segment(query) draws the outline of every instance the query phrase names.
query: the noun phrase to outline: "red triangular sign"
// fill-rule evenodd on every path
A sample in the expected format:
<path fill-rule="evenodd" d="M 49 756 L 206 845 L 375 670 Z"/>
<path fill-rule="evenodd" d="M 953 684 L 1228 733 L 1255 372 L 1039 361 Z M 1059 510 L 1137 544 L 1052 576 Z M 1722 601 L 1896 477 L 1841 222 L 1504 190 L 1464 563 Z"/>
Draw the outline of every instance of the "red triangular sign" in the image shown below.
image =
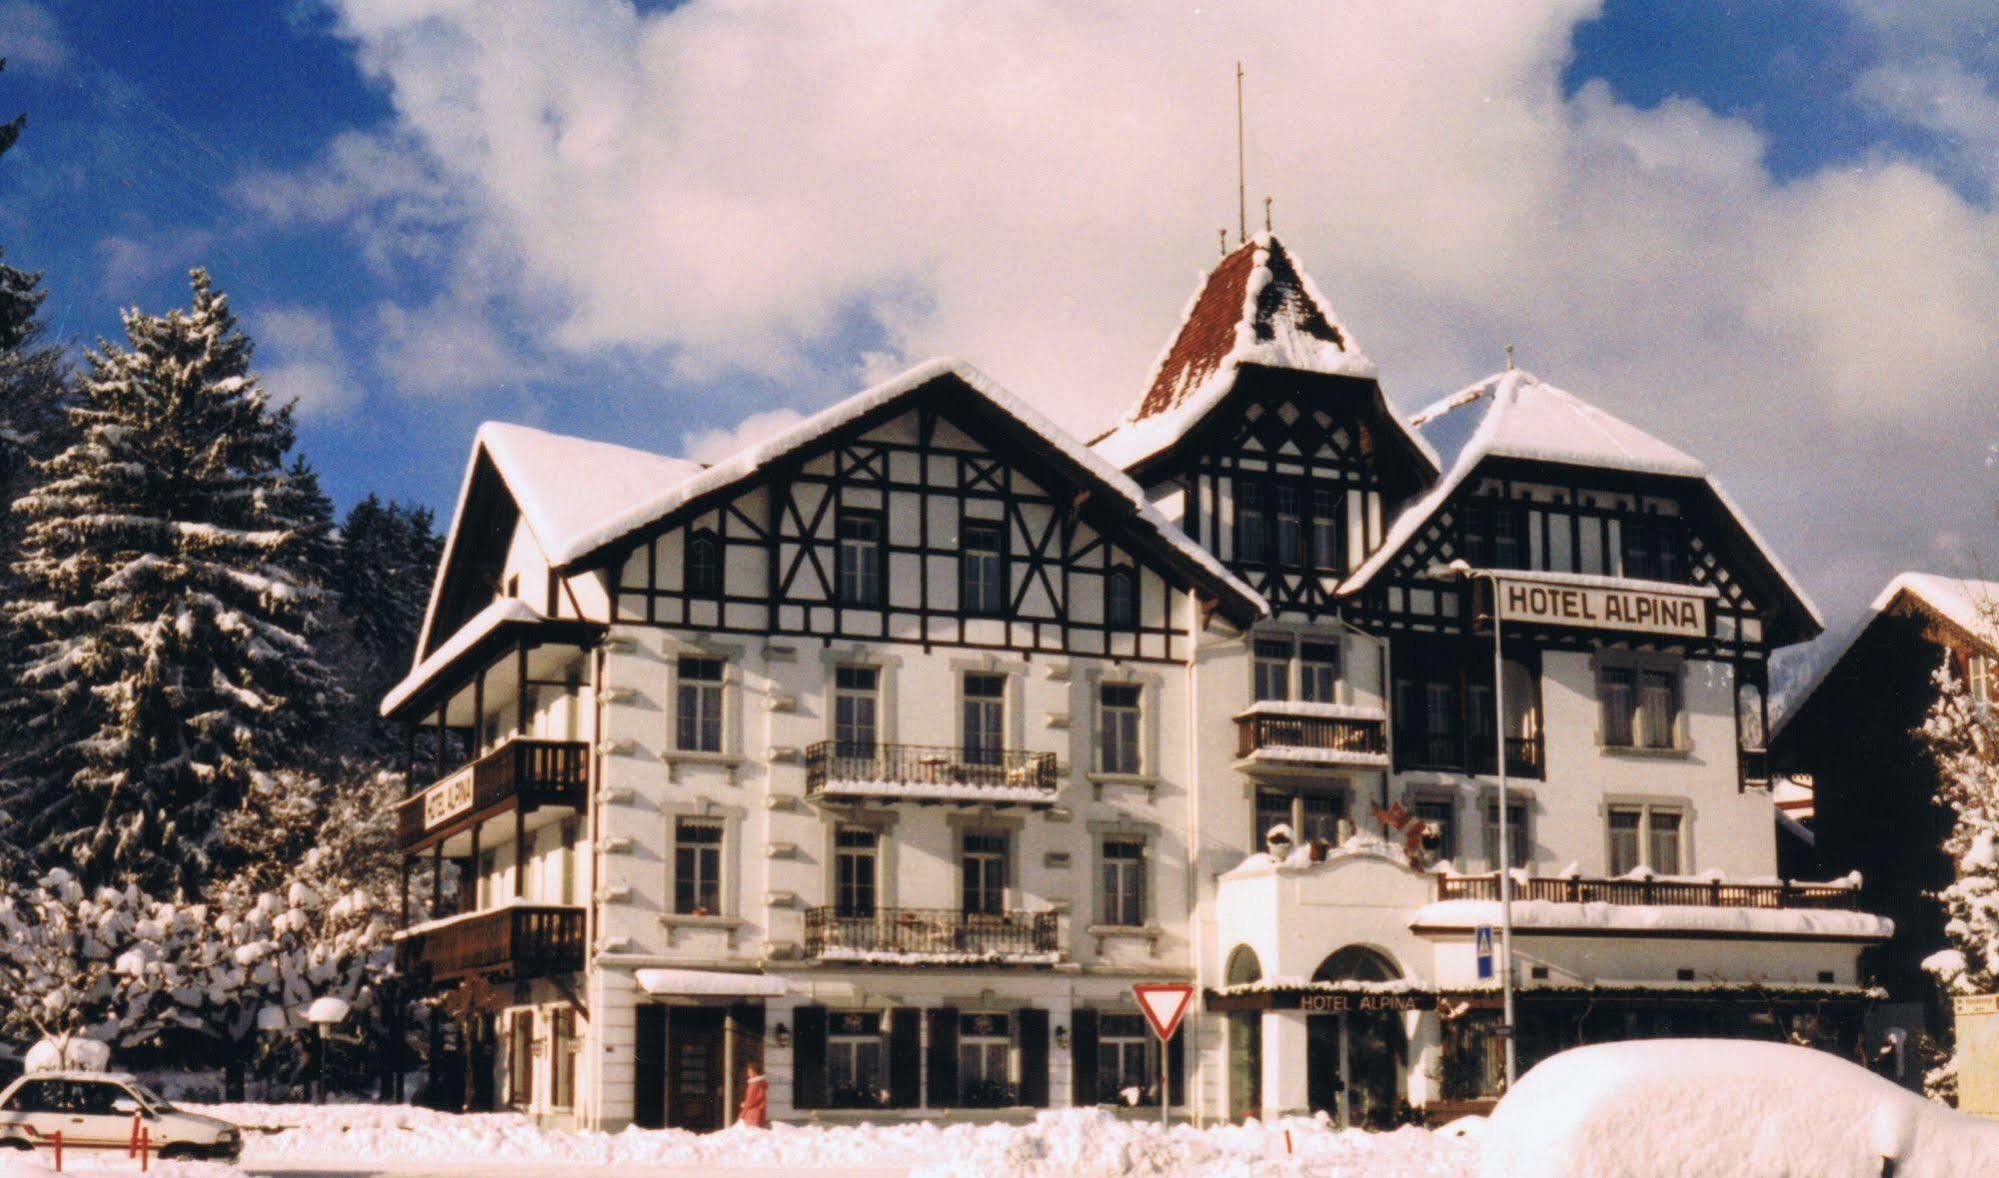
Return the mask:
<path fill-rule="evenodd" d="M 1191 1003 L 1194 987 L 1190 984 L 1179 983 L 1165 984 L 1134 984 L 1133 991 L 1139 1007 L 1155 1034 L 1163 1041 L 1170 1039 L 1176 1031 Z"/>

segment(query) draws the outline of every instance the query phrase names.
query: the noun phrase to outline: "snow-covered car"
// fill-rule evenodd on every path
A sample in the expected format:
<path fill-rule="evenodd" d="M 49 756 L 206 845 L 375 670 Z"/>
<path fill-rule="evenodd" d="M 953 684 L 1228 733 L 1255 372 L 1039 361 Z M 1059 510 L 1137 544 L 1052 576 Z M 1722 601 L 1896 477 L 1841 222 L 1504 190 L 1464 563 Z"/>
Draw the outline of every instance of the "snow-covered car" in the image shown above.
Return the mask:
<path fill-rule="evenodd" d="M 1686 1039 L 1633 1041 L 1586 1046 L 1559 1053 L 1535 1066 L 1501 1099 L 1480 1136 L 1482 1178 L 1875 1178 L 1982 1178 L 1999 1172 L 1999 1125 L 1951 1110 L 1825 1051 L 1772 1042 Z"/>
<path fill-rule="evenodd" d="M 242 1151 L 242 1134 L 235 1125 L 209 1116 L 183 1112 L 125 1074 L 67 1071 L 26 1073 L 0 1093 L 0 1148 L 29 1149 L 46 1144 L 59 1131 L 65 1149 L 126 1149 L 134 1136 L 135 1124 L 145 1130 L 158 1157 L 234 1161 Z"/>

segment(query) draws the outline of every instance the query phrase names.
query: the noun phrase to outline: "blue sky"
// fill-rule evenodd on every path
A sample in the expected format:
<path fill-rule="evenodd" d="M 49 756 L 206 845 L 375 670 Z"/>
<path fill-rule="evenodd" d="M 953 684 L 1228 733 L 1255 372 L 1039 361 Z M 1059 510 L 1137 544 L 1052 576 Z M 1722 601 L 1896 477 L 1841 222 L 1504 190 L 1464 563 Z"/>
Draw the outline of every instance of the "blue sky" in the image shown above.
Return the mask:
<path fill-rule="evenodd" d="M 1079 430 L 1106 423 L 1136 389 L 1234 203 L 1226 60 L 1241 55 L 1250 68 L 1252 186 L 1275 195 L 1279 225 L 1380 364 L 1390 396 L 1409 409 L 1481 376 L 1516 341 L 1528 366 L 1710 459 L 1837 618 L 1900 566 L 1966 571 L 1992 547 L 1993 353 L 1960 337 L 1999 301 L 1990 160 L 1999 146 L 1999 57 L 1982 6 L 1556 0 L 1390 39 L 1392 19 L 1350 21 L 1325 61 L 1272 46 L 1265 22 L 1155 9 L 1013 29 L 975 7 L 908 25 L 628 7 L 610 0 L 554 0 L 501 27 L 442 2 L 226 5 L 0 0 L 0 114 L 29 113 L 27 134 L 0 165 L 0 244 L 10 262 L 47 272 L 49 325 L 80 344 L 117 330 L 117 308 L 181 303 L 188 265 L 207 265 L 256 336 L 272 388 L 302 396 L 302 446 L 342 505 L 371 490 L 449 509 L 473 427 L 499 417 L 676 452 L 755 413 L 774 426 L 925 353 L 958 351 Z M 1885 259 L 1900 318 L 1854 348 L 1891 375 L 1860 373 L 1840 353 L 1846 316 L 1867 315 Z M 1872 493 L 1924 461 L 1951 463 L 1949 493 Z M 1730 258 L 1784 260 L 1737 282 Z M 916 98 L 882 104 L 884 75 Z M 1847 243 L 1855 225 L 1877 227 L 1884 240 Z M 1696 269 L 1679 262 L 1739 233 Z M 1386 83 L 1342 88 L 1372 70 Z"/>

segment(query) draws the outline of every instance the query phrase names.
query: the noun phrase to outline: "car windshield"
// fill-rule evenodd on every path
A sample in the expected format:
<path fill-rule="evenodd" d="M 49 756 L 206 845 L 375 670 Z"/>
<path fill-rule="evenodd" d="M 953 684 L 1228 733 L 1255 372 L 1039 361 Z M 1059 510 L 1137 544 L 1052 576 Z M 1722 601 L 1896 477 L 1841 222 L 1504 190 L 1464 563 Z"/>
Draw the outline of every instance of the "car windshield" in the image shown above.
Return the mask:
<path fill-rule="evenodd" d="M 146 1108 L 160 1112 L 171 1112 L 176 1110 L 171 1104 L 152 1090 L 141 1084 L 133 1083 L 126 1086 L 128 1090 Z"/>

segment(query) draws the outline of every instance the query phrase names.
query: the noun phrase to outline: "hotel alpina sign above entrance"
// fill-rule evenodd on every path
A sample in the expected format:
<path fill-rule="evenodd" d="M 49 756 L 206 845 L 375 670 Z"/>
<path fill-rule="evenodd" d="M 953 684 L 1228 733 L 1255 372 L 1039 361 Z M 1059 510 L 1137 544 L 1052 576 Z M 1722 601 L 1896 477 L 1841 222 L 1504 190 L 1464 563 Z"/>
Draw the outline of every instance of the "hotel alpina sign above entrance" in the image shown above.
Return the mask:
<path fill-rule="evenodd" d="M 1564 583 L 1496 577 L 1500 621 L 1662 634 L 1702 639 L 1708 635 L 1707 596 L 1697 592 L 1676 592 L 1662 588 L 1624 586 L 1602 583 Z"/>

